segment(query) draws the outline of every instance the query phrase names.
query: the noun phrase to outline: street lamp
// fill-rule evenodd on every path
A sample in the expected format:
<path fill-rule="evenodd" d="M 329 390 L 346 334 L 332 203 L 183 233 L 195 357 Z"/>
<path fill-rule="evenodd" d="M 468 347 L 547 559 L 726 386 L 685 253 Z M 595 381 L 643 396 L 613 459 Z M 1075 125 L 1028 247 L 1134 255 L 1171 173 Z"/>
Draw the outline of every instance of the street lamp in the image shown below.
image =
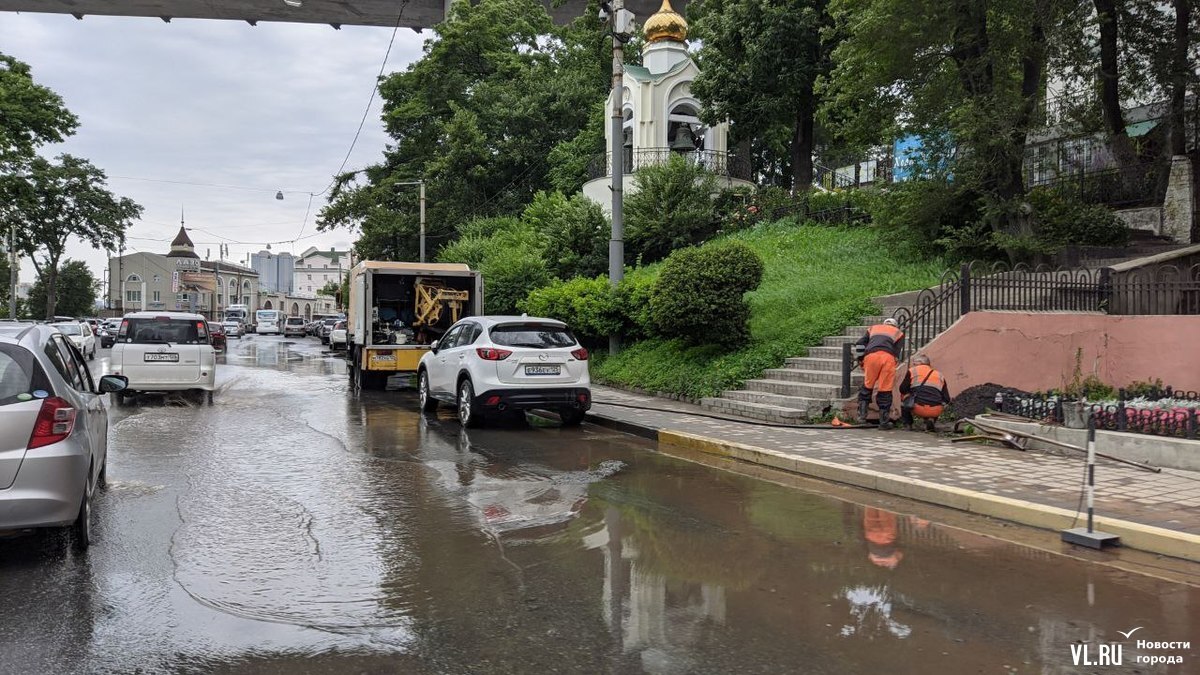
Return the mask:
<path fill-rule="evenodd" d="M 15 232 L 15 225 L 10 225 L 8 251 L 10 271 L 10 276 L 9 283 L 10 287 L 9 310 L 10 319 L 16 320 L 17 316 L 17 306 L 16 302 L 17 298 L 18 272 L 17 270 L 18 260 L 16 249 Z"/>
<path fill-rule="evenodd" d="M 419 219 L 420 223 L 419 260 L 423 264 L 426 260 L 426 255 L 425 234 L 426 230 L 425 221 L 425 206 L 426 202 L 425 191 L 425 180 L 418 180 L 416 181 L 408 181 L 393 183 L 396 186 L 419 185 L 419 191 L 420 214 Z"/>
<path fill-rule="evenodd" d="M 610 284 L 615 287 L 623 278 L 624 253 L 623 222 L 624 116 L 623 111 L 623 45 L 631 36 L 634 14 L 624 9 L 624 0 L 613 0 L 600 2 L 600 18 L 611 20 L 612 52 L 612 106 L 610 136 L 611 174 L 611 234 L 609 250 L 609 272 Z M 619 335 L 609 335 L 609 354 L 616 354 L 620 347 Z"/>

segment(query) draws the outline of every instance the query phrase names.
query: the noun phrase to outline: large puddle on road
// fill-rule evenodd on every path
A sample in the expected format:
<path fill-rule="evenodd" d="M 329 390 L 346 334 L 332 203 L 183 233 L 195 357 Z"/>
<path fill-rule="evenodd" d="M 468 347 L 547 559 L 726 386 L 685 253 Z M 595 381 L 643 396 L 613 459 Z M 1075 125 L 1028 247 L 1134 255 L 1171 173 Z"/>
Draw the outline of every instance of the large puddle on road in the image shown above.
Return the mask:
<path fill-rule="evenodd" d="M 194 407 L 137 406 L 114 424 L 111 475 L 119 486 L 98 503 L 100 542 L 85 559 L 65 554 L 53 536 L 0 541 L 0 642 L 21 672 L 287 672 L 944 673 L 991 672 L 1076 673 L 1075 659 L 1097 659 L 1122 645 L 1122 666 L 1097 667 L 1096 672 L 1196 673 L 1197 649 L 1137 650 L 1136 640 L 1187 641 L 1200 636 L 1200 592 L 1196 588 L 1098 566 L 972 534 L 909 515 L 853 504 L 656 454 L 649 443 L 593 427 L 570 430 L 541 425 L 462 431 L 450 415 L 422 416 L 408 392 L 347 393 L 343 363 L 313 346 L 256 338 L 230 350 L 215 405 Z M 1134 663 L 1145 655 L 1183 656 L 1180 667 Z M 1132 640 L 1118 633 L 1141 626 Z"/>

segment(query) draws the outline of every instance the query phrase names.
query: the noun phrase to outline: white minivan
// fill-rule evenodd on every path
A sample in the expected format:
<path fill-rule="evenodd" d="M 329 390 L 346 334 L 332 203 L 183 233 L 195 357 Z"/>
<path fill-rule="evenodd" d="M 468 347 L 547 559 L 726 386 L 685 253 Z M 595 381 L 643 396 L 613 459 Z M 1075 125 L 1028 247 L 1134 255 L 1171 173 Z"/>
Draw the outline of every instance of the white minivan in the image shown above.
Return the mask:
<path fill-rule="evenodd" d="M 216 361 L 205 318 L 199 314 L 179 312 L 129 312 L 122 320 L 111 355 L 110 372 L 129 378 L 128 387 L 114 397 L 119 405 L 125 395 L 143 392 L 192 392 L 198 400 L 211 403 L 215 386 Z"/>

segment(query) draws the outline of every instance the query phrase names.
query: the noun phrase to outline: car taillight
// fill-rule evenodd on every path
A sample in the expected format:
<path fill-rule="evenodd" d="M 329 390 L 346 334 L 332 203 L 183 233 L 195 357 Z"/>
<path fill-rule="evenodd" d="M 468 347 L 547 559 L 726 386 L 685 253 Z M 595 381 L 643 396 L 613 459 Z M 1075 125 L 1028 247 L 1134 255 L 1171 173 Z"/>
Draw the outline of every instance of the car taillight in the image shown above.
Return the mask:
<path fill-rule="evenodd" d="M 572 351 L 571 355 L 578 360 L 582 361 L 586 361 L 589 357 L 589 353 L 587 349 L 580 347 L 580 348 Z"/>
<path fill-rule="evenodd" d="M 52 444 L 63 440 L 69 436 L 73 430 L 76 415 L 76 411 L 66 400 L 56 397 L 50 397 L 43 400 L 41 408 L 36 419 L 33 431 L 26 449 L 32 449 Z"/>
<path fill-rule="evenodd" d="M 476 349 L 478 356 L 484 360 L 495 361 L 503 360 L 512 354 L 512 351 L 491 347 L 482 347 Z"/>

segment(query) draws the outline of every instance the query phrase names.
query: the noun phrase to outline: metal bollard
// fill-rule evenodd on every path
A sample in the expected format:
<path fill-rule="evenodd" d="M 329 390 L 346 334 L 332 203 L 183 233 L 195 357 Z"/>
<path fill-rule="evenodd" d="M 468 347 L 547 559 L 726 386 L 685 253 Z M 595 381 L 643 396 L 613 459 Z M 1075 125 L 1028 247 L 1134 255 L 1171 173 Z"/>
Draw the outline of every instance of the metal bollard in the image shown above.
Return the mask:
<path fill-rule="evenodd" d="M 1101 549 L 1105 546 L 1114 546 L 1119 545 L 1119 536 L 1094 530 L 1095 461 L 1095 436 L 1096 432 L 1094 415 L 1089 414 L 1088 421 L 1086 502 L 1087 506 L 1087 528 L 1076 528 L 1064 530 L 1061 535 L 1064 542 L 1085 546 L 1096 549 Z"/>

